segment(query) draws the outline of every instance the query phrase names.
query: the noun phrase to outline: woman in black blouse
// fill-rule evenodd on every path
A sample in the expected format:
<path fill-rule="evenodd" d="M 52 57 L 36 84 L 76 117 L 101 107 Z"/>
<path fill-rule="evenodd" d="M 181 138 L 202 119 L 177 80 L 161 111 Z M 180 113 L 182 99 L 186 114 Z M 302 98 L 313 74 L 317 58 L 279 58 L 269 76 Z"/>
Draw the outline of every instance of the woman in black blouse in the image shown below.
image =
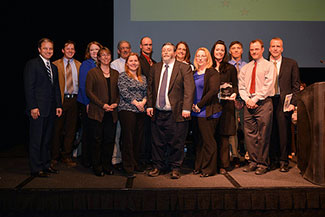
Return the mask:
<path fill-rule="evenodd" d="M 125 72 L 121 72 L 118 82 L 118 86 L 120 94 L 120 103 L 118 108 L 119 114 L 119 119 L 121 124 L 122 144 L 122 151 L 123 167 L 128 177 L 135 177 L 134 172 L 140 170 L 139 165 L 139 153 L 142 142 L 143 144 L 144 134 L 145 106 L 147 99 L 147 86 L 146 77 L 141 74 L 141 70 L 138 53 L 131 53 L 126 60 L 125 67 Z"/>
<path fill-rule="evenodd" d="M 238 92 L 238 85 L 237 72 L 235 67 L 227 62 L 226 54 L 227 50 L 226 46 L 224 42 L 219 39 L 213 46 L 211 50 L 211 54 L 213 61 L 213 67 L 218 71 L 220 75 L 220 79 L 221 83 L 220 90 L 224 87 L 228 91 L 228 95 L 223 97 L 225 98 L 221 100 L 222 110 L 222 115 L 221 115 L 218 129 L 218 133 L 220 142 L 217 144 L 220 144 L 219 148 L 220 164 L 220 173 L 224 174 L 228 173 L 226 169 L 230 167 L 229 146 L 229 137 L 236 134 L 236 126 L 234 101 Z M 222 99 L 224 94 L 220 93 Z M 228 85 L 228 88 L 225 86 Z M 236 151 L 237 154 L 237 150 L 232 150 Z M 227 93 L 227 91 L 224 92 Z"/>

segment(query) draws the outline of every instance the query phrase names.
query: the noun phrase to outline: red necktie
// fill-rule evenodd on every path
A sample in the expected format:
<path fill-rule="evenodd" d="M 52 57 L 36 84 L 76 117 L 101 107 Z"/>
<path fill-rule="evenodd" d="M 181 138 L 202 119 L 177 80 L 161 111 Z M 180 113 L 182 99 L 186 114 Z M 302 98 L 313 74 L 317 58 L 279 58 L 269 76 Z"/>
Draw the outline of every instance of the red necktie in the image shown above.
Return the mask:
<path fill-rule="evenodd" d="M 250 88 L 250 92 L 251 94 L 255 93 L 255 87 L 256 73 L 257 62 L 255 60 L 254 67 L 252 73 L 251 84 Z"/>

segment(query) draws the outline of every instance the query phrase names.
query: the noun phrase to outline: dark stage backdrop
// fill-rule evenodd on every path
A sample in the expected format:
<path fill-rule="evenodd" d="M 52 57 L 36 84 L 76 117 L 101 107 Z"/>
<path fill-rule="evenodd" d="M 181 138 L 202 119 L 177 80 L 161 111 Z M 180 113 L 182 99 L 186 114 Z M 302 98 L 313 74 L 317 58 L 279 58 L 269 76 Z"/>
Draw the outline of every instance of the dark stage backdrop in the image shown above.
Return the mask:
<path fill-rule="evenodd" d="M 1 63 L 2 67 L 1 72 L 2 76 L 1 81 L 1 125 L 0 150 L 3 150 L 10 146 L 21 144 L 27 145 L 28 129 L 28 121 L 25 112 L 25 102 L 23 84 L 23 74 L 25 63 L 30 59 L 38 56 L 37 41 L 43 37 L 48 37 L 54 41 L 54 53 L 52 61 L 62 57 L 61 49 L 65 41 L 72 40 L 76 42 L 76 59 L 80 61 L 84 61 L 84 54 L 88 43 L 95 40 L 108 47 L 113 53 L 113 1 L 108 0 L 76 1 L 13 1 L 6 1 L 2 6 L 1 24 L 2 42 L 2 59 Z"/>

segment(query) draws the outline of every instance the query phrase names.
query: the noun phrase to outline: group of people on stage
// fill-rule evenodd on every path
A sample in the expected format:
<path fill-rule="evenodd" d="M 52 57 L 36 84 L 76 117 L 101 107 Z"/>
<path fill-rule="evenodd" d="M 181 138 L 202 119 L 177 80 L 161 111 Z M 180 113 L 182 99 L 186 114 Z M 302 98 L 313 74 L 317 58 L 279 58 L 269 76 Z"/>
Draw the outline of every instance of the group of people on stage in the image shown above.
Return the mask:
<path fill-rule="evenodd" d="M 225 42 L 221 40 L 216 41 L 210 50 L 202 46 L 195 51 L 193 64 L 190 60 L 190 52 L 188 44 L 182 41 L 175 45 L 167 41 L 161 48 L 161 61 L 157 63 L 152 58 L 153 43 L 150 37 L 144 36 L 140 41 L 140 54 L 132 53 L 129 41 L 119 41 L 118 46 L 118 59 L 112 61 L 111 51 L 95 41 L 89 43 L 85 53 L 85 60 L 81 63 L 75 59 L 75 43 L 67 40 L 62 49 L 63 57 L 53 62 L 49 61 L 53 54 L 53 41 L 47 38 L 41 39 L 38 44 L 39 56 L 27 62 L 24 74 L 25 93 L 30 124 L 30 136 L 29 149 L 31 174 L 36 177 L 47 177 L 52 173 L 59 173 L 56 166 L 60 160 L 69 167 L 76 167 L 76 163 L 71 157 L 77 130 L 77 124 L 79 116 L 82 130 L 82 153 L 81 162 L 86 167 L 92 167 L 95 176 L 113 175 L 115 171 L 113 165 L 122 162 L 123 170 L 127 177 L 134 178 L 136 172 L 144 171 L 143 165 L 150 163 L 151 168 L 145 173 L 152 178 L 168 172 L 173 180 L 180 178 L 180 171 L 184 158 L 184 147 L 190 127 L 193 139 L 192 146 L 186 147 L 195 154 L 195 164 L 193 173 L 205 177 L 213 176 L 217 173 L 226 174 L 230 167 L 230 150 L 236 165 L 239 163 L 239 143 L 237 135 L 238 129 L 242 129 L 244 137 L 244 154 L 247 150 L 248 165 L 242 171 L 262 175 L 272 168 L 279 168 L 281 172 L 289 172 L 289 162 L 288 158 L 291 141 L 291 115 L 296 106 L 296 94 L 300 88 L 299 69 L 296 61 L 282 56 L 284 42 L 279 38 L 273 38 L 270 42 L 268 60 L 263 57 L 264 43 L 258 39 L 251 41 L 249 47 L 251 61 L 247 63 L 242 60 L 243 46 L 240 41 L 233 41 L 229 46 L 229 55 Z"/>

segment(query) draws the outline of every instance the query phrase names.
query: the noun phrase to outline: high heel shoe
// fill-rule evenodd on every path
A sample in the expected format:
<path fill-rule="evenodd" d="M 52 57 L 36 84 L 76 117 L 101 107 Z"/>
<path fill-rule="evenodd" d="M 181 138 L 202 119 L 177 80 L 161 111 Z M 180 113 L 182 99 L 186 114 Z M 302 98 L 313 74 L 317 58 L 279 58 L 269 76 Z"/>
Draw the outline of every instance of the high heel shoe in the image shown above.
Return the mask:
<path fill-rule="evenodd" d="M 209 174 L 203 173 L 199 176 L 202 178 L 209 177 Z"/>

